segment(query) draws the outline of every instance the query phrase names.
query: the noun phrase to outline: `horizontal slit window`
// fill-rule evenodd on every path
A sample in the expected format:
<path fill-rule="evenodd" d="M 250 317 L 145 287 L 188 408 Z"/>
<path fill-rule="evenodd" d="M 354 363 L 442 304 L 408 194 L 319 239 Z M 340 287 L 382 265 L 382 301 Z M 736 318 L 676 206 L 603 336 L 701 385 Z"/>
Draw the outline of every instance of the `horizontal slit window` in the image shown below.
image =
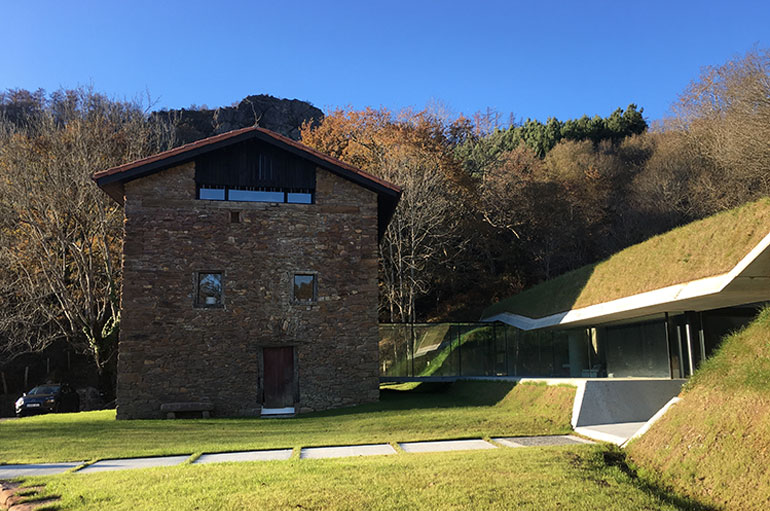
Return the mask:
<path fill-rule="evenodd" d="M 256 202 L 284 202 L 284 192 L 252 190 L 230 189 L 228 196 L 228 200 L 233 201 Z"/>
<path fill-rule="evenodd" d="M 310 204 L 314 204 L 314 191 L 311 189 L 298 189 L 264 188 L 242 187 L 215 185 L 201 185 L 198 186 L 198 199 L 203 200 L 212 200 L 242 202 L 258 202 L 279 203 Z"/>

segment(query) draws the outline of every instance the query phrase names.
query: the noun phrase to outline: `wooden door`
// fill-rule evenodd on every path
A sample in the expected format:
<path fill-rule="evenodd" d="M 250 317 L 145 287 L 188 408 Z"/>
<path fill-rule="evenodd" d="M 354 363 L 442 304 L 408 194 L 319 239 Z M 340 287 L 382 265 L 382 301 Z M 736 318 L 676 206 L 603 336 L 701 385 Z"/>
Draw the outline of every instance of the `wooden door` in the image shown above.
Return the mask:
<path fill-rule="evenodd" d="M 264 347 L 263 352 L 264 376 L 264 397 L 263 408 L 284 408 L 294 406 L 294 347 Z"/>

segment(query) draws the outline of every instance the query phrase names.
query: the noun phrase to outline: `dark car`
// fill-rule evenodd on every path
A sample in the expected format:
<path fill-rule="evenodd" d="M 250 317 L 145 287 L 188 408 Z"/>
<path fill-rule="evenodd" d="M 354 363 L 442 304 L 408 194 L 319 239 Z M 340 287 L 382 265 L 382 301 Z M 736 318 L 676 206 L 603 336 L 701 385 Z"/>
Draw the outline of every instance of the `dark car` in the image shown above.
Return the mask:
<path fill-rule="evenodd" d="M 16 415 L 19 417 L 32 414 L 64 412 L 75 412 L 79 411 L 80 401 L 78 394 L 68 384 L 46 384 L 35 387 L 18 399 L 15 404 Z"/>

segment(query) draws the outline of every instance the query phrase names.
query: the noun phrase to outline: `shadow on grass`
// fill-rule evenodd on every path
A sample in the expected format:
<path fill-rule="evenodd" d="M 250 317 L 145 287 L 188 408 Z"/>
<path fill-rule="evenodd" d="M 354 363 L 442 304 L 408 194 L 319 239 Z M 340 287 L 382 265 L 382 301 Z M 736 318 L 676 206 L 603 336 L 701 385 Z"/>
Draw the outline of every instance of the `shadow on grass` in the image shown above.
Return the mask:
<path fill-rule="evenodd" d="M 638 476 L 635 470 L 627 464 L 625 454 L 617 448 L 597 452 L 589 459 L 574 454 L 573 463 L 597 471 L 615 471 L 615 478 L 626 478 L 634 485 L 662 502 L 686 511 L 718 511 L 718 508 L 712 506 L 682 495 L 677 494 L 670 489 Z"/>
<path fill-rule="evenodd" d="M 345 408 L 336 409 L 304 415 L 301 417 L 329 417 L 383 411 L 469 407 L 491 407 L 496 405 L 506 397 L 518 383 L 514 382 L 422 382 L 415 387 L 407 390 L 389 389 L 380 389 L 380 402 Z"/>

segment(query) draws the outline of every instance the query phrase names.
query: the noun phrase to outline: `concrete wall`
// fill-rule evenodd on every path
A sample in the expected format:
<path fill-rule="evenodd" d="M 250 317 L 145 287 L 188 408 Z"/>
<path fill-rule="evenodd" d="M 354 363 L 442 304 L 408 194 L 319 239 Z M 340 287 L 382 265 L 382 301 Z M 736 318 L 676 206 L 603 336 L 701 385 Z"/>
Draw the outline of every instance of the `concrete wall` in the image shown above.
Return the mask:
<path fill-rule="evenodd" d="M 165 402 L 188 401 L 212 401 L 218 416 L 253 415 L 261 410 L 260 359 L 263 346 L 295 346 L 300 413 L 373 401 L 378 398 L 377 265 L 377 195 L 321 168 L 317 169 L 316 204 L 277 204 L 196 200 L 193 162 L 126 183 L 122 311 L 117 388 L 118 419 L 161 417 L 160 405 Z M 224 308 L 194 308 L 194 273 L 200 271 L 222 271 L 224 286 Z M 293 272 L 316 272 L 319 301 L 311 305 L 291 303 Z M 240 211 L 241 223 L 231 223 L 231 211 Z"/>
<path fill-rule="evenodd" d="M 614 381 L 608 378 L 607 380 L 586 380 L 584 386 L 579 387 L 576 395 L 572 421 L 573 428 L 590 425 L 632 422 L 644 422 L 648 420 L 656 413 L 673 397 L 679 394 L 685 379 L 638 380 Z"/>

